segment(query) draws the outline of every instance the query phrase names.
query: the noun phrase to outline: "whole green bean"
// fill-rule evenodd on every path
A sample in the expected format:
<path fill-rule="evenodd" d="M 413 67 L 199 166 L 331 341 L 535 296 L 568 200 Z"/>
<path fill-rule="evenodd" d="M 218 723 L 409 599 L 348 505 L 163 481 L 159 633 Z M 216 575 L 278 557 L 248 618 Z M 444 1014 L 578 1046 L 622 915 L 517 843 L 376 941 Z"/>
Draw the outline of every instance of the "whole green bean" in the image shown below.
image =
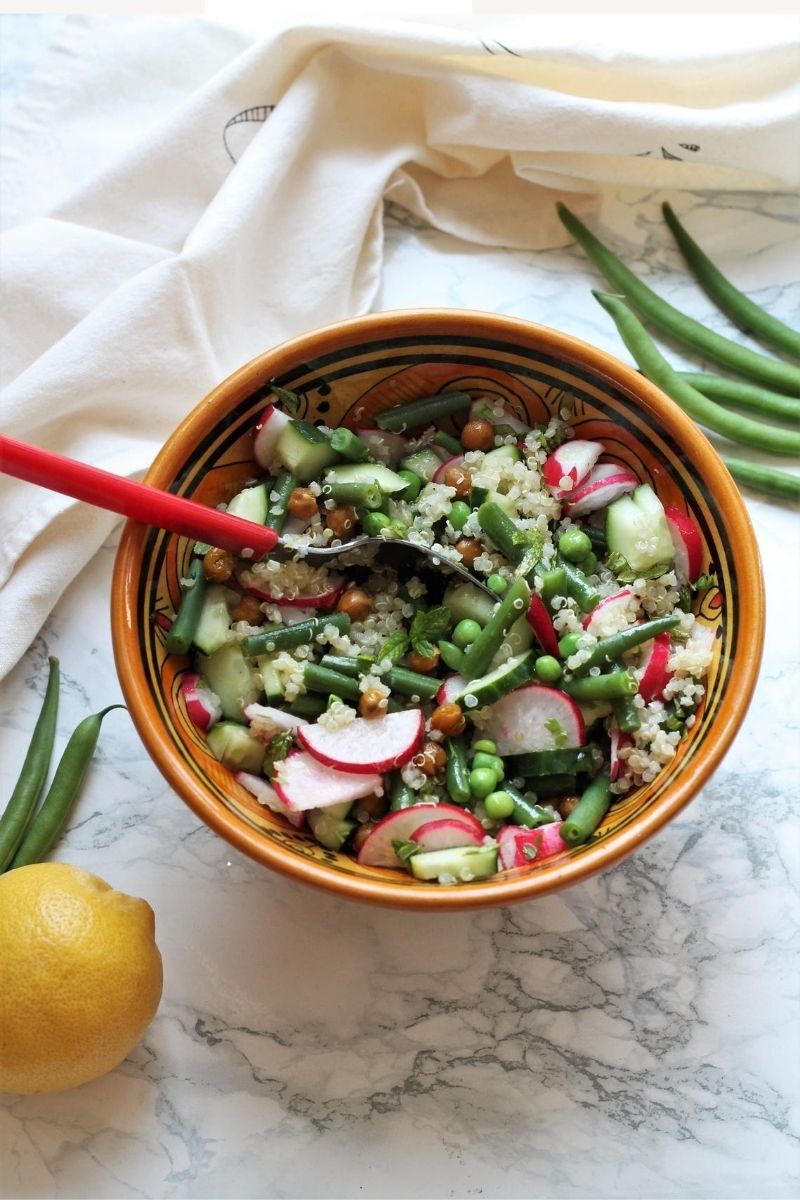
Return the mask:
<path fill-rule="evenodd" d="M 767 312 L 731 283 L 701 249 L 681 223 L 668 203 L 662 203 L 662 213 L 690 269 L 701 286 L 709 296 L 726 315 L 744 331 L 795 357 L 800 359 L 800 333 Z"/>
<path fill-rule="evenodd" d="M 646 377 L 659 386 L 693 419 L 733 441 L 781 455 L 797 455 L 800 451 L 800 432 L 778 429 L 732 412 L 708 399 L 682 380 L 662 355 L 624 299 L 605 293 L 594 292 L 596 299 L 611 315 L 623 340 Z"/>
<path fill-rule="evenodd" d="M 351 621 L 347 614 L 337 612 L 289 625 L 271 626 L 262 629 L 257 633 L 244 638 L 241 643 L 242 653 L 251 658 L 274 651 L 289 649 L 313 642 L 327 627 L 332 626 L 342 633 L 349 631 Z"/>
<path fill-rule="evenodd" d="M 289 472 L 284 470 L 279 473 L 272 486 L 272 490 L 268 493 L 269 509 L 264 525 L 279 532 L 283 530 L 288 513 L 288 502 L 298 482 L 296 478 Z M 278 498 L 273 500 L 273 494 Z"/>
<path fill-rule="evenodd" d="M 416 400 L 403 405 L 394 407 L 377 414 L 375 419 L 377 427 L 399 433 L 424 425 L 434 424 L 443 417 L 468 407 L 471 402 L 470 394 L 456 391 L 441 393 L 437 395 Z"/>
<path fill-rule="evenodd" d="M 572 673 L 576 675 L 585 675 L 594 667 L 617 661 L 627 651 L 650 640 L 659 634 L 674 629 L 681 623 L 681 613 L 673 613 L 628 628 L 620 632 L 598 640 L 589 653 L 589 657 Z"/>
<path fill-rule="evenodd" d="M 187 654 L 191 645 L 200 619 L 206 585 L 202 558 L 193 558 L 189 566 L 186 585 L 182 584 L 182 597 L 179 609 L 166 637 L 166 648 L 169 654 Z"/>
<path fill-rule="evenodd" d="M 723 461 L 734 479 L 756 491 L 769 495 L 800 502 L 800 476 L 773 469 L 769 467 L 752 464 L 740 459 L 723 456 Z"/>
<path fill-rule="evenodd" d="M 370 511 L 378 510 L 383 502 L 383 495 L 377 484 L 373 482 L 335 482 L 329 484 L 325 484 L 323 488 L 323 495 L 332 499 L 338 504 L 355 506 Z"/>
<path fill-rule="evenodd" d="M 340 456 L 350 462 L 357 463 L 374 461 L 366 443 L 349 429 L 343 427 L 332 430 L 330 437 L 331 448 L 337 452 Z"/>
<path fill-rule="evenodd" d="M 800 423 L 800 401 L 794 398 L 743 380 L 734 380 L 723 376 L 699 372 L 676 371 L 680 379 L 697 390 L 708 399 L 725 403 L 741 409 L 752 411 L 764 416 L 794 424 Z"/>
<path fill-rule="evenodd" d="M 448 739 L 447 744 L 447 760 L 445 772 L 445 781 L 448 794 L 453 802 L 461 806 L 468 806 L 471 799 L 471 791 L 469 779 L 470 769 L 468 765 L 466 740 L 462 734 Z"/>
<path fill-rule="evenodd" d="M 58 705 L 60 676 L 58 659 L 52 656 L 49 660 L 49 675 L 43 702 L 16 785 L 0 820 L 0 872 L 4 871 L 13 858 L 21 842 L 33 811 L 38 800 L 49 768 L 55 734 Z"/>
<path fill-rule="evenodd" d="M 602 700 L 613 700 L 626 695 L 634 695 L 638 689 L 638 682 L 631 671 L 626 670 L 597 676 L 585 676 L 572 679 L 562 684 L 561 690 L 570 697 L 580 702 L 590 702 Z"/>
<path fill-rule="evenodd" d="M 461 671 L 467 680 L 477 679 L 485 672 L 500 647 L 507 632 L 519 617 L 527 611 L 531 596 L 531 589 L 523 578 L 517 578 L 511 585 L 480 634 L 464 652 Z"/>
<path fill-rule="evenodd" d="M 562 839 L 571 846 L 576 846 L 586 842 L 599 826 L 610 807 L 612 798 L 611 783 L 608 773 L 600 773 L 588 786 L 582 794 L 578 804 L 566 820 L 561 824 L 560 832 Z"/>
<path fill-rule="evenodd" d="M 390 811 L 401 811 L 414 805 L 416 801 L 416 792 L 403 781 L 401 773 L 398 772 L 392 776 L 390 787 Z"/>
<path fill-rule="evenodd" d="M 558 556 L 558 564 L 565 576 L 567 593 L 576 601 L 582 612 L 589 613 L 596 607 L 600 600 L 601 594 L 591 583 L 583 571 L 577 566 Z"/>
<path fill-rule="evenodd" d="M 451 456 L 459 456 L 463 454 L 463 448 L 458 439 L 442 430 L 438 430 L 434 437 L 433 441 L 448 451 Z"/>
<path fill-rule="evenodd" d="M 708 328 L 700 322 L 688 317 L 655 293 L 644 283 L 592 234 L 580 220 L 561 203 L 555 205 L 561 221 L 583 248 L 611 285 L 623 294 L 640 313 L 684 344 L 744 375 L 792 396 L 800 392 L 800 370 L 788 364 L 759 353 L 730 340 Z"/>
<path fill-rule="evenodd" d="M 307 690 L 328 695 L 333 694 L 343 699 L 359 701 L 362 692 L 357 681 L 349 677 L 321 666 L 315 663 L 307 662 L 303 670 L 303 682 Z"/>
<path fill-rule="evenodd" d="M 64 828 L 74 805 L 95 750 L 103 719 L 109 711 L 126 708 L 120 704 L 114 704 L 80 722 L 72 734 L 63 753 L 46 796 L 16 852 L 9 869 L 14 869 L 40 862 L 55 844 Z"/>

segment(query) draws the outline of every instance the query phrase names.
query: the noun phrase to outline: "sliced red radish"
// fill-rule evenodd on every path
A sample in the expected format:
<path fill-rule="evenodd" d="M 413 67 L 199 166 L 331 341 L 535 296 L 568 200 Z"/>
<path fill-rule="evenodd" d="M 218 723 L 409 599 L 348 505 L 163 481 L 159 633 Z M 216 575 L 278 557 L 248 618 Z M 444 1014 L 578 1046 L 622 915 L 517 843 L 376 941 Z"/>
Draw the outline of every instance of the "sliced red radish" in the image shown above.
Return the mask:
<path fill-rule="evenodd" d="M 188 715 L 195 726 L 203 732 L 207 732 L 222 716 L 222 711 L 219 699 L 213 691 L 203 684 L 199 675 L 194 673 L 184 675 L 181 684 L 181 691 L 185 702 Z"/>
<path fill-rule="evenodd" d="M 546 654 L 559 658 L 558 637 L 555 632 L 551 616 L 543 600 L 537 593 L 533 593 L 530 602 L 526 615 L 526 620 Z"/>
<path fill-rule="evenodd" d="M 602 463 L 595 466 L 581 485 L 571 493 L 565 505 L 565 513 L 572 517 L 587 514 L 607 506 L 622 495 L 632 491 L 639 485 L 639 479 L 630 471 L 618 463 Z"/>
<path fill-rule="evenodd" d="M 464 677 L 458 674 L 451 674 L 444 679 L 436 695 L 436 699 L 438 706 L 453 701 L 454 697 L 463 693 L 468 682 Z"/>
<path fill-rule="evenodd" d="M 471 403 L 469 410 L 469 420 L 486 420 L 494 426 L 501 425 L 507 426 L 514 432 L 524 436 L 531 431 L 531 427 L 515 417 L 504 408 L 500 415 L 496 415 L 494 411 L 494 403 L 490 397 L 482 398 L 478 397 Z M 486 408 L 491 409 L 491 416 L 486 415 Z"/>
<path fill-rule="evenodd" d="M 543 860 L 552 856 L 570 849 L 569 845 L 561 839 L 560 830 L 563 822 L 557 821 L 537 829 L 508 825 L 501 829 L 498 836 L 499 854 L 499 864 L 502 869 L 508 869 L 524 867 L 534 867 Z"/>
<path fill-rule="evenodd" d="M 293 730 L 308 723 L 305 719 L 293 715 L 280 709 L 255 703 L 246 706 L 243 711 L 246 718 L 251 725 L 259 725 L 264 730 L 270 729 L 284 731 Z"/>
<path fill-rule="evenodd" d="M 612 721 L 609 728 L 610 748 L 610 762 L 609 773 L 612 783 L 618 778 L 624 763 L 620 756 L 620 750 L 633 744 L 633 739 L 631 735 L 620 731 L 616 721 Z"/>
<path fill-rule="evenodd" d="M 548 456 L 542 469 L 543 478 L 558 498 L 569 495 L 578 487 L 589 474 L 604 448 L 599 442 L 576 439 L 565 443 Z"/>
<path fill-rule="evenodd" d="M 272 462 L 278 437 L 290 420 L 289 416 L 270 403 L 263 410 L 253 433 L 253 452 L 255 460 L 263 469 L 268 470 Z"/>
<path fill-rule="evenodd" d="M 375 428 L 357 430 L 357 435 L 365 444 L 375 460 L 393 469 L 399 463 L 400 459 L 408 453 L 407 442 L 400 434 Z"/>
<path fill-rule="evenodd" d="M 640 667 L 639 692 L 647 703 L 662 699 L 665 688 L 672 676 L 668 668 L 668 663 L 671 651 L 671 637 L 668 631 L 658 635 L 646 644 L 644 656 Z"/>
<path fill-rule="evenodd" d="M 336 770 L 359 774 L 382 773 L 396 769 L 411 759 L 423 741 L 425 730 L 424 713 L 419 709 L 409 709 L 372 719 L 356 718 L 349 724 L 333 731 L 318 723 L 304 725 L 298 732 L 298 739 L 303 747 L 320 762 Z"/>
<path fill-rule="evenodd" d="M 411 834 L 409 840 L 417 843 L 422 851 L 442 850 L 466 846 L 477 846 L 482 844 L 485 831 L 481 830 L 481 834 L 466 825 L 462 820 L 442 819 L 428 822 Z"/>
<path fill-rule="evenodd" d="M 448 456 L 433 475 L 433 483 L 441 484 L 445 482 L 444 476 L 446 471 L 453 467 L 461 467 L 464 463 L 464 455 Z"/>
<path fill-rule="evenodd" d="M 584 619 L 582 623 L 585 630 L 596 637 L 607 636 L 612 630 L 608 629 L 602 633 L 598 632 L 601 626 L 605 627 L 610 620 L 613 624 L 613 632 L 618 632 L 625 628 L 631 623 L 622 619 L 622 615 L 630 610 L 630 600 L 632 593 L 630 588 L 626 588 L 600 601 L 598 605 Z"/>
<path fill-rule="evenodd" d="M 291 811 L 300 812 L 363 798 L 378 791 L 383 787 L 380 774 L 353 773 L 337 770 L 325 765 L 308 753 L 294 751 L 277 764 L 273 782 L 275 791 L 281 801 Z"/>
<path fill-rule="evenodd" d="M 496 742 L 498 756 L 514 755 L 555 748 L 577 748 L 585 743 L 585 730 L 583 717 L 576 703 L 570 698 L 553 688 L 536 683 L 518 688 L 484 710 L 481 715 L 480 734 Z"/>
<path fill-rule="evenodd" d="M 698 579 L 702 571 L 703 549 L 702 535 L 696 522 L 688 515 L 673 507 L 665 507 L 664 511 L 675 551 L 675 564 L 678 574 L 692 583 Z"/>
<path fill-rule="evenodd" d="M 254 796 L 258 802 L 286 819 L 296 828 L 301 828 L 305 822 L 305 817 L 303 813 L 295 813 L 287 811 L 285 805 L 281 802 L 274 789 L 265 778 L 244 771 L 236 772 L 234 777 L 238 783 Z"/>
<path fill-rule="evenodd" d="M 482 841 L 486 834 L 479 821 L 466 810 L 450 804 L 419 804 L 397 812 L 390 813 L 378 822 L 363 844 L 358 855 L 358 862 L 362 865 L 393 868 L 403 866 L 394 851 L 393 842 L 410 840 L 413 834 L 425 824 L 446 820 L 459 821 L 468 832 Z"/>
<path fill-rule="evenodd" d="M 237 581 L 247 593 L 271 604 L 292 609 L 329 609 L 335 606 L 346 587 L 348 581 L 342 576 L 329 576 L 322 591 L 317 594 L 292 597 L 272 595 L 256 582 L 251 571 L 246 568 L 240 568 L 236 575 Z"/>

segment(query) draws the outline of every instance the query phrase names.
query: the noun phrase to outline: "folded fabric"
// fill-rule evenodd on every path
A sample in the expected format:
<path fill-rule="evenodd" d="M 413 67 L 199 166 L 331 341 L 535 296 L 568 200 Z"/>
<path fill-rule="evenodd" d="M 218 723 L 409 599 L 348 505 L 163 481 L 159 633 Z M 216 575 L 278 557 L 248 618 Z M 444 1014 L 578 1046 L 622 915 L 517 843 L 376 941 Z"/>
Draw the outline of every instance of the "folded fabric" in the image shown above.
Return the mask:
<path fill-rule="evenodd" d="M 388 198 L 445 231 L 481 244 L 545 249 L 565 243 L 553 202 L 564 194 L 580 212 L 602 186 L 791 189 L 798 183 L 796 47 L 765 31 L 758 43 L 659 56 L 657 48 L 575 43 L 569 19 L 559 35 L 541 36 L 534 18 L 455 28 L 389 20 L 367 24 L 306 22 L 256 40 L 200 19 L 68 18 L 9 119 L 1 147 L 4 303 L 0 323 L 0 427 L 6 433 L 125 475 L 142 474 L 170 430 L 224 375 L 257 353 L 295 333 L 369 309 L 381 276 L 383 203 Z M 0 476 L 0 678 L 17 661 L 64 589 L 109 533 L 116 518 L 81 508 L 64 497 Z"/>

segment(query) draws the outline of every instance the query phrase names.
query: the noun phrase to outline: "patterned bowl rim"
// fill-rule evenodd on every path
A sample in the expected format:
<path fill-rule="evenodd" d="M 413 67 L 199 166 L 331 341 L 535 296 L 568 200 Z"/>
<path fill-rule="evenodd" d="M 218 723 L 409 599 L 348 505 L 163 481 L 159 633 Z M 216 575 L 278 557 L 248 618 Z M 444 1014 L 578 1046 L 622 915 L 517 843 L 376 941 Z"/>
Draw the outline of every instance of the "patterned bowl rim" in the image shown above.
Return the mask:
<path fill-rule="evenodd" d="M 180 761 L 152 705 L 136 633 L 136 604 L 141 562 L 149 529 L 126 522 L 114 565 L 111 602 L 112 637 L 117 670 L 130 712 L 144 745 L 171 786 L 204 823 L 249 857 L 287 876 L 344 897 L 395 908 L 450 912 L 525 901 L 582 881 L 620 861 L 655 834 L 687 805 L 719 765 L 742 723 L 752 697 L 763 651 L 765 608 L 763 576 L 753 529 L 740 493 L 711 442 L 666 394 L 617 358 L 573 336 L 525 320 L 475 311 L 440 308 L 403 310 L 370 314 L 332 324 L 289 340 L 255 357 L 221 382 L 185 418 L 163 446 L 146 475 L 145 483 L 168 488 L 185 464 L 185 447 L 196 445 L 218 407 L 226 408 L 262 387 L 265 382 L 324 354 L 363 342 L 376 343 L 423 335 L 456 339 L 467 336 L 492 337 L 563 357 L 569 364 L 594 373 L 644 408 L 684 451 L 707 492 L 713 495 L 728 533 L 737 582 L 740 627 L 750 632 L 746 642 L 738 645 L 729 682 L 716 715 L 713 739 L 708 737 L 665 792 L 612 836 L 586 848 L 579 856 L 543 869 L 481 882 L 480 886 L 403 888 L 370 876 L 346 875 L 289 852 L 243 822 L 211 796 Z"/>

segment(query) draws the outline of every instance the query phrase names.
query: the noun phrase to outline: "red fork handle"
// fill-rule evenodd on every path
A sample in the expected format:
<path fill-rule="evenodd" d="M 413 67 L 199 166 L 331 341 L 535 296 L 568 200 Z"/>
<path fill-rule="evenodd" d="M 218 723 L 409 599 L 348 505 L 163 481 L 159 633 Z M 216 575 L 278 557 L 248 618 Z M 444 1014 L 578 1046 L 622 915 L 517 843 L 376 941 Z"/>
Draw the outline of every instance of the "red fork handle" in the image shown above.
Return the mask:
<path fill-rule="evenodd" d="M 0 472 L 119 514 L 133 520 L 226 549 L 239 556 L 258 559 L 272 550 L 279 541 L 278 534 L 272 529 L 220 511 L 216 509 L 128 479 L 5 436 L 0 435 Z"/>

